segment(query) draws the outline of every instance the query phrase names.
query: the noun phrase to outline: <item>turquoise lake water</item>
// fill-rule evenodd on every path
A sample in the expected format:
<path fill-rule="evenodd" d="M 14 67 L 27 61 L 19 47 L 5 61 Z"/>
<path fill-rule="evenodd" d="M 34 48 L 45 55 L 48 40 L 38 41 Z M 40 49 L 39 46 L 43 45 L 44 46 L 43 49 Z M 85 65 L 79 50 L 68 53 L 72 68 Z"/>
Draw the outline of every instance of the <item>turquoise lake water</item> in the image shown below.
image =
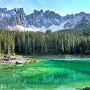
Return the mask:
<path fill-rule="evenodd" d="M 90 61 L 88 60 L 57 60 L 49 59 L 45 60 L 45 59 L 37 63 L 31 63 L 23 65 L 13 66 L 4 65 L 0 65 L 0 90 L 79 90 L 81 88 L 85 87 L 90 86 Z"/>

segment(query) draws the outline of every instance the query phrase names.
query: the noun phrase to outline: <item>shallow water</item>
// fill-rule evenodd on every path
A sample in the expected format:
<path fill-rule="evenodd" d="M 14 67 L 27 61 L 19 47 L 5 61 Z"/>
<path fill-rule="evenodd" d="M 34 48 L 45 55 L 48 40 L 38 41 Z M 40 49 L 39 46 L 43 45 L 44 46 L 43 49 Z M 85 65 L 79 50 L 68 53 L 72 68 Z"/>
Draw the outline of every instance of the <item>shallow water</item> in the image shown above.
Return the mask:
<path fill-rule="evenodd" d="M 46 59 L 48 60 L 43 60 L 37 63 L 31 63 L 20 66 L 13 66 L 1 65 L 0 68 L 0 90 L 31 90 L 77 90 L 78 88 L 82 88 L 88 86 L 90 86 L 90 61 L 83 60 L 68 60 L 70 61 L 64 60 L 54 60 Z"/>

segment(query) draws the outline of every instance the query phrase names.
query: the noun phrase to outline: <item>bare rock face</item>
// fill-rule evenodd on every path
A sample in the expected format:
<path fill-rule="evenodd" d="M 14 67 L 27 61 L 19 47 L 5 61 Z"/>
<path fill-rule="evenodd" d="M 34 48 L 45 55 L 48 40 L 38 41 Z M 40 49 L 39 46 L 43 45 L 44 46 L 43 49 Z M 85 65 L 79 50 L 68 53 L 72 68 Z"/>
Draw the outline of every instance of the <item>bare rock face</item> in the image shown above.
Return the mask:
<path fill-rule="evenodd" d="M 26 22 L 27 24 L 26 17 L 26 16 L 24 12 L 23 8 L 18 8 L 20 9 L 15 10 L 16 14 L 17 25 L 20 25 L 26 27 Z"/>

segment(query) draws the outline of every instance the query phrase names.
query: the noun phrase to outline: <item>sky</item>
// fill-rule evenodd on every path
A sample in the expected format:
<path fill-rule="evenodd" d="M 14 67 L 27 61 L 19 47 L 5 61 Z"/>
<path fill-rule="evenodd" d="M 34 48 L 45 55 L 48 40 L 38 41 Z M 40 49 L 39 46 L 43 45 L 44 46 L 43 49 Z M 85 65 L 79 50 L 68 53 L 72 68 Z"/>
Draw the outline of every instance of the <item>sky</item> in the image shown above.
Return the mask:
<path fill-rule="evenodd" d="M 7 9 L 19 8 L 23 7 L 24 10 L 26 14 L 28 14 L 32 13 L 34 9 L 39 10 L 43 9 L 45 12 L 45 10 L 56 11 L 54 12 L 61 14 L 59 15 L 64 16 L 68 14 L 73 14 L 77 13 L 82 12 L 90 13 L 90 0 L 0 0 L 0 8 L 9 8 Z"/>

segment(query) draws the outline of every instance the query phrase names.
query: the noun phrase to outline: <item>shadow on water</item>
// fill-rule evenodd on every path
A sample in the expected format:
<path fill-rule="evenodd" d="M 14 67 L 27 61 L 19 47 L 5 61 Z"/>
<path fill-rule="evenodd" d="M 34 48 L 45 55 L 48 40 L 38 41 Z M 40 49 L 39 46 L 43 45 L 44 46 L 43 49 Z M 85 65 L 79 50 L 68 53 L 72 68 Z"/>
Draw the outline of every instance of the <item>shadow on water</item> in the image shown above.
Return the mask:
<path fill-rule="evenodd" d="M 9 68 L 3 71 L 3 69 L 1 70 L 0 75 L 0 82 L 1 88 L 0 90 L 4 90 L 4 89 L 8 90 L 12 89 L 16 90 L 20 89 L 18 90 L 35 90 L 33 89 L 38 90 L 42 89 L 45 90 L 60 90 L 60 87 L 63 90 L 68 90 L 73 87 L 74 89 L 71 89 L 71 90 L 75 90 L 75 87 L 76 88 L 80 88 L 84 86 L 83 81 L 85 84 L 85 86 L 84 87 L 88 85 L 90 85 L 90 62 L 86 61 L 69 61 L 61 60 L 63 61 L 57 60 L 45 60 L 47 61 L 43 61 L 36 63 L 34 63 L 26 64 L 22 66 L 15 66 L 14 68 L 10 69 Z M 69 86 L 69 89 L 68 88 Z"/>

